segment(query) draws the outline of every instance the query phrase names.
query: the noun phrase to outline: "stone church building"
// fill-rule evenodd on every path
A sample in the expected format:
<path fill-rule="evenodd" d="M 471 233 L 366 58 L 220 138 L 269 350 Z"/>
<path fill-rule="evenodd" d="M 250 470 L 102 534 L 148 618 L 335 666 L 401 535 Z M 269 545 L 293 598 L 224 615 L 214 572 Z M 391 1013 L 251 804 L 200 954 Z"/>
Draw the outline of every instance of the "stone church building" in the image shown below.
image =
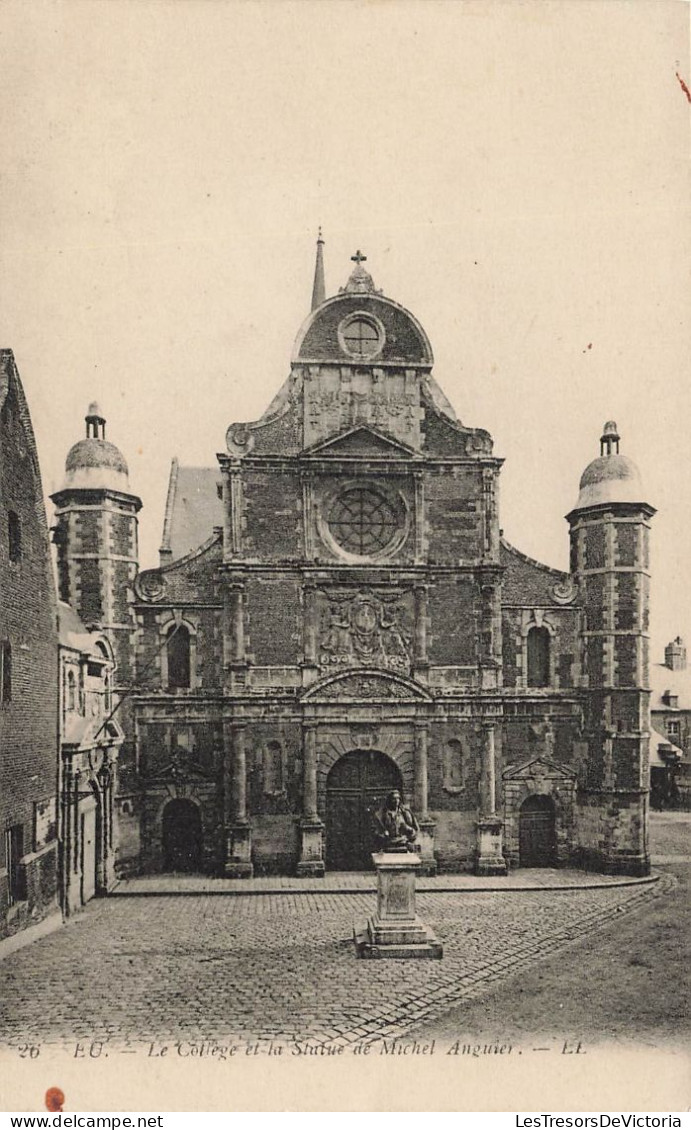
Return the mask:
<path fill-rule="evenodd" d="M 91 445 L 74 447 L 65 487 L 56 496 L 61 593 L 89 624 L 97 621 L 112 641 L 123 734 L 119 785 L 120 865 L 123 871 L 196 870 L 233 877 L 267 873 L 321 875 L 332 869 L 357 870 L 370 866 L 370 811 L 392 788 L 400 789 L 420 820 L 420 850 L 428 873 L 443 869 L 502 875 L 508 867 L 581 865 L 609 872 L 644 875 L 649 869 L 647 834 L 649 709 L 648 631 L 650 507 L 635 466 L 620 450 L 616 424 L 606 424 L 599 453 L 583 474 L 577 501 L 568 515 L 572 570 L 566 574 L 527 558 L 502 538 L 496 492 L 502 463 L 486 430 L 463 425 L 434 379 L 431 342 L 414 315 L 376 289 L 359 251 L 347 283 L 335 296 L 326 298 L 320 238 L 311 312 L 297 335 L 287 379 L 259 421 L 231 424 L 215 468 L 172 466 L 159 567 L 137 573 L 137 496 L 130 491 L 125 460 L 89 417 Z"/>

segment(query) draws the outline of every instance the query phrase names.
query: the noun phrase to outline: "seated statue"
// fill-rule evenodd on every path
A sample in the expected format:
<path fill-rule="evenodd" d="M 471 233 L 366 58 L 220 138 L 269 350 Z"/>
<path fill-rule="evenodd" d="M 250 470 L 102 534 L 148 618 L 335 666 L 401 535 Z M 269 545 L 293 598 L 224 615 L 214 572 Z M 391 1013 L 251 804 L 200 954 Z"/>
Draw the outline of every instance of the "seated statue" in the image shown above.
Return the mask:
<path fill-rule="evenodd" d="M 402 804 L 401 795 L 397 789 L 388 794 L 384 802 L 372 812 L 373 833 L 377 851 L 385 852 L 415 852 L 415 843 L 419 830 L 418 822 L 410 809 Z"/>

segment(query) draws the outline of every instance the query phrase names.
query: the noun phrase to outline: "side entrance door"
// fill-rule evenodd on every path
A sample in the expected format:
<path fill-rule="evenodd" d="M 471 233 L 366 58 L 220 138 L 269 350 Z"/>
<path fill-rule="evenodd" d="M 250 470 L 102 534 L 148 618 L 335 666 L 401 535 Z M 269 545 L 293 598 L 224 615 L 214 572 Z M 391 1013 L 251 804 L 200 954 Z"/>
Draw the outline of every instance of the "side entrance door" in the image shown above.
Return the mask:
<path fill-rule="evenodd" d="M 526 799 L 521 808 L 519 822 L 519 859 L 521 867 L 555 867 L 557 863 L 556 825 L 554 804 L 550 796 L 533 795 Z"/>
<path fill-rule="evenodd" d="M 81 818 L 81 857 L 80 861 L 81 867 L 81 898 L 82 904 L 86 904 L 95 895 L 96 887 L 96 810 L 95 805 L 82 813 Z"/>
<path fill-rule="evenodd" d="M 202 848 L 202 838 L 201 817 L 198 807 L 189 800 L 182 798 L 169 801 L 164 810 L 162 834 L 163 844 L 164 870 L 176 872 L 192 872 L 201 870 Z"/>
<path fill-rule="evenodd" d="M 332 768 L 327 777 L 326 848 L 326 864 L 328 869 L 355 871 L 372 869 L 371 854 L 373 849 L 370 812 L 392 790 L 402 788 L 402 780 L 399 768 L 392 759 L 377 750 L 354 750 L 343 756 Z"/>

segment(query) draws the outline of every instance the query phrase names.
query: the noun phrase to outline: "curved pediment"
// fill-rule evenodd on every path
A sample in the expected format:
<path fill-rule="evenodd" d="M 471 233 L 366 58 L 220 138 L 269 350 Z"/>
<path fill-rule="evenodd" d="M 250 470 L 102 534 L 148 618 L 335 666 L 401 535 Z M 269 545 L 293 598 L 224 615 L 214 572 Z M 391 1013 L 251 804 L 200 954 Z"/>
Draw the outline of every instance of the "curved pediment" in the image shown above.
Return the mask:
<path fill-rule="evenodd" d="M 414 702 L 431 701 L 429 693 L 421 685 L 407 678 L 381 671 L 358 668 L 326 677 L 309 688 L 302 697 L 304 701 L 314 702 L 405 701 Z"/>

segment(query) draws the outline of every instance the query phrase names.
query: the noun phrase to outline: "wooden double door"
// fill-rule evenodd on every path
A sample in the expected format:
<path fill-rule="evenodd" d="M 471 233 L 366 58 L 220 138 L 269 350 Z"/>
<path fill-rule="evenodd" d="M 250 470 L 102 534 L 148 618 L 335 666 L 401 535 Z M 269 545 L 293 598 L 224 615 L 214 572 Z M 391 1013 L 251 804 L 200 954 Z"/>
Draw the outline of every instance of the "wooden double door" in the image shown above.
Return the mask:
<path fill-rule="evenodd" d="M 403 788 L 400 770 L 393 760 L 377 750 L 354 750 L 341 757 L 332 768 L 327 778 L 326 817 L 326 865 L 328 869 L 354 871 L 371 870 L 373 845 L 371 812 L 382 802 L 390 791 Z"/>

